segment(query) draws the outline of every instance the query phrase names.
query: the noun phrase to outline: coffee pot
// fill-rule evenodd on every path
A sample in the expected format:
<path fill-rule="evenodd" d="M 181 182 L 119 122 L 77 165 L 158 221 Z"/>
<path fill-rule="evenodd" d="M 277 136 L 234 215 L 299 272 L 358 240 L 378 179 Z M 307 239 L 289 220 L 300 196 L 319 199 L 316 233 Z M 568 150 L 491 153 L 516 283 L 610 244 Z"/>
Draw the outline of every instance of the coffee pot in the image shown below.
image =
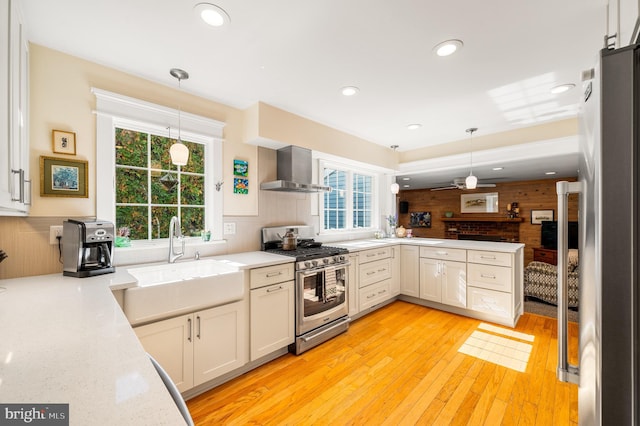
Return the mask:
<path fill-rule="evenodd" d="M 107 221 L 86 221 L 69 219 L 63 222 L 63 234 L 62 238 L 63 252 L 63 276 L 86 277 L 114 272 L 115 268 L 112 262 L 114 238 L 114 224 Z"/>

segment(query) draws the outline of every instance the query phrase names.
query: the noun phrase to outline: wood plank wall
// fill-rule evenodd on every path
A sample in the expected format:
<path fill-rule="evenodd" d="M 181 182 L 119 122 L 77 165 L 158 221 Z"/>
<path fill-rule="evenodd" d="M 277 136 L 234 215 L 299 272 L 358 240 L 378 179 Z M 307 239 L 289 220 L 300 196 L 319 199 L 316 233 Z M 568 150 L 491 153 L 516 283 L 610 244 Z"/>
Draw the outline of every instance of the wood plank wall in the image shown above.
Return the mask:
<path fill-rule="evenodd" d="M 519 226 L 519 241 L 526 245 L 524 255 L 525 266 L 533 259 L 533 247 L 540 247 L 540 225 L 531 225 L 530 220 L 531 210 L 553 210 L 557 220 L 557 205 L 556 182 L 562 180 L 575 181 L 577 177 L 565 177 L 549 179 L 503 183 L 497 184 L 495 188 L 484 188 L 466 191 L 455 190 L 432 191 L 428 189 L 414 190 L 401 190 L 397 197 L 397 201 L 405 201 L 409 203 L 409 213 L 398 215 L 399 224 L 409 229 L 410 213 L 427 211 L 431 212 L 432 220 L 432 228 L 413 228 L 413 235 L 417 237 L 446 238 L 447 223 L 442 220 L 446 211 L 452 211 L 455 217 L 465 217 L 460 212 L 460 194 L 498 192 L 499 196 L 499 214 L 488 213 L 483 215 L 489 216 L 506 217 L 506 207 L 508 203 L 519 202 L 520 215 L 524 220 Z M 570 195 L 569 200 L 569 220 L 578 221 L 578 199 L 577 195 Z"/>

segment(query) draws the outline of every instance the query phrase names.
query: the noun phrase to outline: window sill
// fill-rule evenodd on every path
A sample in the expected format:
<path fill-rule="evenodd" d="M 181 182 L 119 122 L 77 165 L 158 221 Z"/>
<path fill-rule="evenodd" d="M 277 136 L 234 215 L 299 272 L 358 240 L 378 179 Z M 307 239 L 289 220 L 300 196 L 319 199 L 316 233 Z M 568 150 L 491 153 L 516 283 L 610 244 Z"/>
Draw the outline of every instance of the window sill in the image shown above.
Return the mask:
<path fill-rule="evenodd" d="M 114 251 L 113 262 L 116 266 L 120 266 L 147 263 L 161 262 L 168 260 L 169 250 L 169 244 L 168 239 L 151 241 L 133 241 L 131 247 L 115 247 Z M 227 249 L 227 240 L 220 240 L 203 242 L 201 238 L 194 237 L 185 239 L 185 254 L 180 259 L 194 259 L 197 251 L 203 257 L 225 254 Z M 180 246 L 176 239 L 175 248 L 179 250 Z"/>

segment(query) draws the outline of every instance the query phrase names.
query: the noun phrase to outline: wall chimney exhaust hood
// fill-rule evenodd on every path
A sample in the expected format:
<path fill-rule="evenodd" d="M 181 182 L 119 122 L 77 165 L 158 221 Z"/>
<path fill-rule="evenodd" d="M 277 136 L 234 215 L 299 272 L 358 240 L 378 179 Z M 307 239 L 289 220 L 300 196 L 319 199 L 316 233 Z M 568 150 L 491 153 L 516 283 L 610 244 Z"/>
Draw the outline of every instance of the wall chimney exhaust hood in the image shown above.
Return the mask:
<path fill-rule="evenodd" d="M 319 192 L 327 192 L 331 191 L 331 187 L 314 184 L 311 183 L 312 179 L 312 155 L 311 150 L 305 148 L 294 146 L 288 146 L 277 150 L 277 180 L 275 181 L 262 183 L 260 187 L 263 190 L 290 192 L 304 192 L 308 193 Z"/>

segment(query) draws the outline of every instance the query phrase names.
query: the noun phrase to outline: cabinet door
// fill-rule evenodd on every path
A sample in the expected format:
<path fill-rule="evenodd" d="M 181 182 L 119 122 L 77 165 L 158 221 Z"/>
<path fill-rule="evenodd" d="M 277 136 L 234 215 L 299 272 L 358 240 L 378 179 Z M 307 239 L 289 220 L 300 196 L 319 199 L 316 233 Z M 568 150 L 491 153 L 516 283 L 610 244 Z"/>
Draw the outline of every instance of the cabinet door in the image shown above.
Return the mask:
<path fill-rule="evenodd" d="M 391 261 L 391 273 L 390 292 L 390 296 L 397 296 L 401 291 L 401 271 L 400 267 L 401 263 L 401 246 L 395 246 L 391 248 L 391 252 L 392 256 Z"/>
<path fill-rule="evenodd" d="M 419 297 L 420 279 L 419 252 L 419 247 L 415 246 L 401 245 L 401 262 L 400 285 L 400 290 L 402 294 L 410 296 Z"/>
<path fill-rule="evenodd" d="M 359 267 L 358 254 L 356 253 L 349 254 L 349 258 L 351 265 L 348 266 L 349 275 L 348 292 L 347 297 L 349 309 L 349 315 L 353 316 L 359 312 Z"/>
<path fill-rule="evenodd" d="M 153 356 L 168 374 L 179 390 L 183 392 L 193 387 L 193 316 L 190 314 L 134 328 L 135 332 L 146 351 Z"/>
<path fill-rule="evenodd" d="M 252 361 L 286 346 L 294 342 L 295 335 L 294 326 L 295 314 L 294 305 L 295 301 L 294 294 L 294 280 L 258 289 L 251 290 L 250 326 L 251 340 L 250 352 Z"/>
<path fill-rule="evenodd" d="M 442 266 L 439 260 L 427 258 L 420 258 L 420 265 L 419 269 L 420 279 L 420 289 L 419 294 L 420 298 L 440 303 L 441 301 L 441 270 Z"/>
<path fill-rule="evenodd" d="M 467 287 L 466 278 L 466 263 L 462 262 L 442 262 L 442 303 L 460 307 L 466 308 L 466 291 Z"/>
<path fill-rule="evenodd" d="M 245 301 L 237 302 L 209 309 L 194 313 L 194 353 L 193 364 L 194 386 L 198 385 L 240 367 L 246 363 L 247 351 L 245 340 L 246 333 L 245 312 Z"/>

